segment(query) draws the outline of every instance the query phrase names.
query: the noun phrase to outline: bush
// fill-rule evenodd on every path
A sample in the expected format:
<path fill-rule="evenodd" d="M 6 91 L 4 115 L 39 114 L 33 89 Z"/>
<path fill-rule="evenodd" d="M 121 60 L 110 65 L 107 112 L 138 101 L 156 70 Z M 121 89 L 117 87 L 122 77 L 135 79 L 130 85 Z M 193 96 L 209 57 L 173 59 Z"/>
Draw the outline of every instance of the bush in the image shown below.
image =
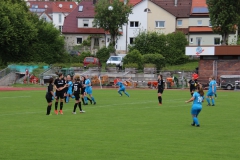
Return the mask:
<path fill-rule="evenodd" d="M 73 63 L 72 62 L 71 67 L 83 67 L 83 63 Z"/>
<path fill-rule="evenodd" d="M 165 58 L 160 54 L 146 54 L 144 55 L 143 56 L 143 62 L 146 63 L 151 63 L 156 65 L 156 67 L 158 70 L 165 66 Z"/>
<path fill-rule="evenodd" d="M 65 68 L 69 67 L 69 65 L 64 63 L 56 63 L 51 66 L 56 67 Z"/>
<path fill-rule="evenodd" d="M 124 67 L 125 68 L 138 68 L 138 64 L 136 63 L 127 63 L 129 64 L 125 64 Z"/>
<path fill-rule="evenodd" d="M 105 63 L 106 62 L 110 55 L 109 49 L 105 47 L 104 47 L 100 49 L 99 49 L 97 53 L 96 52 L 96 56 L 100 61 L 101 63 Z"/>
<path fill-rule="evenodd" d="M 156 65 L 151 63 L 147 63 L 143 65 L 145 66 L 143 67 L 148 68 L 156 68 Z"/>
<path fill-rule="evenodd" d="M 127 64 L 132 63 L 136 63 L 136 61 L 138 66 L 135 68 L 142 69 L 143 69 L 143 60 L 142 56 L 138 50 L 134 50 L 130 52 L 124 57 L 123 62 L 123 63 L 127 65 Z"/>
<path fill-rule="evenodd" d="M 114 64 L 110 63 L 112 64 L 107 64 L 106 68 L 107 67 L 116 67 L 116 64 Z"/>

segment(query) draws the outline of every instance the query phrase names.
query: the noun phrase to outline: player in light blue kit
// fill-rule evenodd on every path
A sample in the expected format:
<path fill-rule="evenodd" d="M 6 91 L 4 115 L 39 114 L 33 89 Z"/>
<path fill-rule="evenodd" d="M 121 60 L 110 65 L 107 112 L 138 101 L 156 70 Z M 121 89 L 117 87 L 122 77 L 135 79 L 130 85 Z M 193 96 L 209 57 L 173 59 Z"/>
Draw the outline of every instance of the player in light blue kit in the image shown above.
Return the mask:
<path fill-rule="evenodd" d="M 68 83 L 67 81 L 68 88 L 67 92 L 66 103 L 70 102 L 69 101 L 69 97 L 75 98 L 75 96 L 74 96 L 72 91 L 73 89 L 73 83 L 71 79 L 71 76 L 69 75 L 68 74 L 67 79 Z"/>
<path fill-rule="evenodd" d="M 195 126 L 200 127 L 199 121 L 198 120 L 198 116 L 202 109 L 202 103 L 204 100 L 204 92 L 202 86 L 198 84 L 196 87 L 196 91 L 194 92 L 193 97 L 189 100 L 184 102 L 188 103 L 193 101 L 191 112 L 193 120 L 193 123 L 190 125 L 194 126 L 197 125 Z"/>
<path fill-rule="evenodd" d="M 119 93 L 121 97 L 122 95 L 121 91 L 122 92 L 124 92 L 126 96 L 127 95 L 129 98 L 129 94 L 126 92 L 126 88 L 124 84 L 122 83 L 124 82 L 119 81 L 115 84 L 118 86 L 119 86 L 118 94 Z"/>
<path fill-rule="evenodd" d="M 84 100 L 85 104 L 88 104 L 87 93 L 89 95 L 94 105 L 96 104 L 95 98 L 92 96 L 92 90 L 91 81 L 88 77 L 88 75 L 86 75 L 85 85 L 84 83 L 85 87 L 86 96 L 85 94 L 84 96 Z"/>
<path fill-rule="evenodd" d="M 216 94 L 217 88 L 217 83 L 215 79 L 216 78 L 213 78 L 214 84 L 214 94 L 216 99 L 217 97 L 217 92 Z"/>
<path fill-rule="evenodd" d="M 212 106 L 215 106 L 214 96 L 213 98 L 216 88 L 213 87 L 216 87 L 216 84 L 214 80 L 213 81 L 213 77 L 210 77 L 209 80 L 209 86 L 206 101 L 207 99 L 208 105 L 206 106 L 211 106 L 210 100 L 211 98 Z"/>

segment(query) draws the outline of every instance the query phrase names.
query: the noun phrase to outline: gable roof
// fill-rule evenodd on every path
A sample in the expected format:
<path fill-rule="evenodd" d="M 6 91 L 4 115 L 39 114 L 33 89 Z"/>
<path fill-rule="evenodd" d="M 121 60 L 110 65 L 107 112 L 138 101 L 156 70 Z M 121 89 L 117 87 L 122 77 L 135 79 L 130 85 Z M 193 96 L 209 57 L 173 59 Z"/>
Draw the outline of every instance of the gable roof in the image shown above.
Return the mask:
<path fill-rule="evenodd" d="M 206 5 L 206 0 L 192 0 L 192 2 L 191 15 L 208 15 L 209 13 L 207 3 Z"/>
<path fill-rule="evenodd" d="M 78 18 L 94 18 L 94 14 L 95 14 L 94 10 L 94 6 L 92 2 L 93 1 L 83 1 L 67 16 L 66 16 L 64 21 L 62 33 L 65 34 L 105 34 L 105 32 L 103 29 L 95 28 L 78 28 Z M 79 7 L 81 6 L 83 7 L 82 12 L 79 12 Z"/>
<path fill-rule="evenodd" d="M 61 12 L 68 13 L 72 12 L 76 7 L 78 5 L 74 2 L 57 1 L 56 2 L 48 1 L 28 1 L 26 2 L 30 9 L 36 9 L 40 10 L 41 9 L 45 11 L 43 12 L 50 13 Z M 72 7 L 72 8 L 70 7 L 71 5 Z"/>
<path fill-rule="evenodd" d="M 175 0 L 167 0 L 169 1 L 163 0 L 149 0 L 152 2 L 165 10 L 176 17 L 181 18 L 186 18 L 190 17 L 191 8 L 192 4 L 192 0 L 177 0 L 177 4 L 175 7 Z"/>

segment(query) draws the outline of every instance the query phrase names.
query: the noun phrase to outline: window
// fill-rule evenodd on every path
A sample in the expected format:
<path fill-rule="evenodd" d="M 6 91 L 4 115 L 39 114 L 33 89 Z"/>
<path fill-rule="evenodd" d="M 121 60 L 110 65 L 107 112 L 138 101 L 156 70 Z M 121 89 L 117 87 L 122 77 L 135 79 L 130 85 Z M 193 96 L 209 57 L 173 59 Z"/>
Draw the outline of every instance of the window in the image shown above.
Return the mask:
<path fill-rule="evenodd" d="M 84 27 L 88 27 L 89 25 L 89 20 L 83 20 L 83 25 Z"/>
<path fill-rule="evenodd" d="M 145 11 L 143 12 L 148 12 L 148 13 L 152 11 L 148 8 L 147 8 L 143 10 Z"/>
<path fill-rule="evenodd" d="M 42 20 L 46 22 L 47 21 L 46 17 L 42 17 Z"/>
<path fill-rule="evenodd" d="M 209 27 L 212 27 L 211 21 L 209 19 Z"/>
<path fill-rule="evenodd" d="M 133 44 L 135 39 L 136 38 L 131 37 L 130 40 L 130 44 Z"/>
<path fill-rule="evenodd" d="M 77 44 L 82 44 L 82 37 L 77 37 L 77 38 L 76 41 L 77 39 Z"/>
<path fill-rule="evenodd" d="M 220 45 L 221 43 L 220 38 L 214 38 L 214 45 Z"/>
<path fill-rule="evenodd" d="M 59 14 L 59 23 L 62 23 L 62 16 L 63 15 Z"/>
<path fill-rule="evenodd" d="M 156 28 L 165 28 L 165 21 L 156 21 L 155 24 L 156 24 Z"/>
<path fill-rule="evenodd" d="M 72 6 L 74 5 L 70 4 L 70 8 L 74 7 Z"/>
<path fill-rule="evenodd" d="M 139 22 L 137 21 L 130 21 L 130 27 L 139 27 Z"/>
<path fill-rule="evenodd" d="M 99 46 L 99 38 L 94 38 L 94 46 Z"/>
<path fill-rule="evenodd" d="M 38 5 L 32 5 L 32 8 L 38 8 Z"/>
<path fill-rule="evenodd" d="M 193 38 L 190 38 L 190 43 L 193 43 Z"/>
<path fill-rule="evenodd" d="M 78 11 L 81 12 L 83 11 L 83 6 L 79 6 Z"/>
<path fill-rule="evenodd" d="M 177 20 L 177 26 L 182 26 L 182 20 Z"/>
<path fill-rule="evenodd" d="M 198 26 L 201 26 L 202 24 L 202 20 L 198 20 L 197 22 Z"/>
<path fill-rule="evenodd" d="M 62 30 L 63 26 L 59 26 L 59 31 L 62 32 Z"/>
<path fill-rule="evenodd" d="M 196 40 L 196 44 L 197 46 L 201 46 L 202 37 L 201 39 L 201 37 L 197 37 Z"/>

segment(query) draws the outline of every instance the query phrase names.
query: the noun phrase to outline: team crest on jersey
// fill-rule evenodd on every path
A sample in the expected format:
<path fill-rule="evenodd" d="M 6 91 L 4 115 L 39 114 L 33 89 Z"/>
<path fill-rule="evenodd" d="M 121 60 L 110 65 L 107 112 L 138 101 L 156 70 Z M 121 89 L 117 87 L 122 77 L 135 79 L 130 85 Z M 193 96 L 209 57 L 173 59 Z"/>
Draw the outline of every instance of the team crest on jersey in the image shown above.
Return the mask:
<path fill-rule="evenodd" d="M 204 52 L 204 48 L 203 50 L 202 47 L 197 47 L 196 50 L 196 55 L 199 55 Z"/>

